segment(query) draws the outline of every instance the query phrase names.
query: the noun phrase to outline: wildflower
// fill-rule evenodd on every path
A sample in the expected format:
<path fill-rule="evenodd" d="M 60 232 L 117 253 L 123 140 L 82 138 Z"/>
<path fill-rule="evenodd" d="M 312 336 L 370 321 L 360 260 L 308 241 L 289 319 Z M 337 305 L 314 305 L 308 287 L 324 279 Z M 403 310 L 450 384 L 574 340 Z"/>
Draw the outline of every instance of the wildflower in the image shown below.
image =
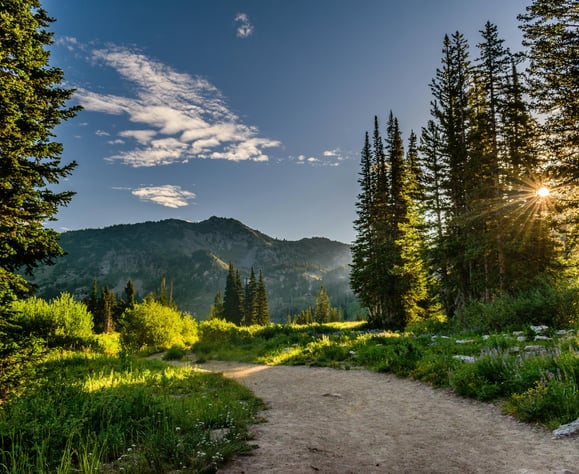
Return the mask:
<path fill-rule="evenodd" d="M 181 430 L 182 429 L 178 426 L 175 428 L 177 432 L 180 432 Z"/>

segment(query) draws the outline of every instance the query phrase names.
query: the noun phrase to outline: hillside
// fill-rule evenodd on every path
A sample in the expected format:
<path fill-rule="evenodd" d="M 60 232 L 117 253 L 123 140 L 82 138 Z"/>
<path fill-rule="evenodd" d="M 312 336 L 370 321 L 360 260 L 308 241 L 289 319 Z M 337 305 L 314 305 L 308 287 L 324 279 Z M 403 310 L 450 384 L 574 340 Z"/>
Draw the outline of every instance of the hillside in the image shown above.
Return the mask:
<path fill-rule="evenodd" d="M 349 245 L 322 238 L 311 238 L 294 241 L 274 239 L 233 219 L 213 217 L 198 223 L 173 220 L 114 226 L 105 228 L 65 232 L 60 235 L 60 243 L 67 255 L 56 260 L 55 265 L 38 267 L 32 281 L 37 287 L 37 295 L 48 298 L 67 290 L 80 299 L 89 292 L 95 279 L 100 287 L 107 285 L 120 295 L 128 280 L 133 280 L 139 297 L 158 289 L 162 275 L 166 275 L 168 285 L 172 286 L 173 296 L 179 307 L 201 318 L 206 318 L 217 290 L 223 291 L 229 261 L 239 268 L 243 279 L 248 276 L 251 267 L 263 271 L 272 315 L 276 320 L 285 321 L 289 313 L 297 312 L 313 302 L 313 297 L 322 285 L 326 287 L 332 303 L 346 307 L 354 302 L 348 279 L 351 258 Z"/>

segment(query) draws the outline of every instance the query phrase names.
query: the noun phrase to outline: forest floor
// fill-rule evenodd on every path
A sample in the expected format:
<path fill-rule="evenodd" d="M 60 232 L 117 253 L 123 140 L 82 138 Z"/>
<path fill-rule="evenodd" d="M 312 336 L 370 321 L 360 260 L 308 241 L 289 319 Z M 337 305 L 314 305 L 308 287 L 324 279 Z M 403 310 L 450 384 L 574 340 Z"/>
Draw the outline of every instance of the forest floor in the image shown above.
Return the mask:
<path fill-rule="evenodd" d="M 264 366 L 233 362 L 209 361 L 197 367 L 202 370 L 220 372 L 250 388 L 268 407 L 262 414 L 266 422 L 254 426 L 252 444 L 254 448 L 248 456 L 238 457 L 217 472 L 224 474 L 277 473 L 329 473 L 333 474 L 360 473 L 539 473 L 579 474 L 579 438 L 553 439 L 551 431 L 522 423 L 502 414 L 499 407 L 454 396 L 450 390 L 433 388 L 427 384 L 363 370 L 338 370 L 327 368 L 299 366 Z"/>

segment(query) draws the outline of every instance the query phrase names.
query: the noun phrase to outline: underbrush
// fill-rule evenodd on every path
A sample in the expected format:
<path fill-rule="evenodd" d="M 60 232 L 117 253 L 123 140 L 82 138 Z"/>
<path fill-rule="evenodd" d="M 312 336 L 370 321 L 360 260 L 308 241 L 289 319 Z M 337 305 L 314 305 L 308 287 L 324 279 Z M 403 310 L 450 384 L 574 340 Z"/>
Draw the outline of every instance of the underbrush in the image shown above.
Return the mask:
<path fill-rule="evenodd" d="M 348 326 L 337 324 L 300 326 L 274 325 L 264 328 L 238 328 L 232 324 L 221 321 L 208 321 L 200 324 L 200 340 L 193 348 L 201 360 L 213 358 L 259 362 L 274 365 L 281 364 L 292 365 L 301 364 L 326 366 L 345 369 L 361 367 L 427 382 L 437 387 L 451 387 L 457 394 L 485 401 L 501 401 L 505 411 L 524 421 L 542 424 L 550 428 L 572 421 L 579 417 L 579 332 L 572 330 L 555 331 L 543 326 L 526 326 L 524 330 L 484 335 L 472 331 L 450 336 L 447 330 L 423 333 L 414 332 L 398 333 L 368 330 L 364 325 Z"/>
<path fill-rule="evenodd" d="M 248 390 L 218 374 L 195 372 L 190 369 L 170 367 L 160 362 L 125 357 L 113 358 L 102 355 L 74 353 L 63 353 L 48 360 L 38 368 L 39 377 L 20 396 L 11 398 L 0 406 L 0 472 L 14 473 L 123 472 L 131 473 L 184 472 L 213 472 L 236 453 L 247 451 L 248 425 L 254 422 L 260 403 Z"/>

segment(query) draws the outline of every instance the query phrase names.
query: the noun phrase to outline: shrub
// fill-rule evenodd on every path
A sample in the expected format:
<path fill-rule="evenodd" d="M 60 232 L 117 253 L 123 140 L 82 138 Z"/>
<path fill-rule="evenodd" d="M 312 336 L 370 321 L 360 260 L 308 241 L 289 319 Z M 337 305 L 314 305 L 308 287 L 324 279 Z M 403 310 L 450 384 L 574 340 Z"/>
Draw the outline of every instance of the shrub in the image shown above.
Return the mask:
<path fill-rule="evenodd" d="M 181 313 L 172 308 L 153 301 L 148 301 L 140 304 L 135 304 L 133 308 L 125 311 L 122 317 L 120 335 L 121 347 L 131 352 L 146 349 L 164 349 L 174 346 L 184 347 L 197 341 L 197 325 L 190 315 Z"/>
<path fill-rule="evenodd" d="M 533 289 L 517 295 L 504 295 L 498 296 L 488 303 L 476 301 L 469 304 L 457 311 L 454 322 L 460 327 L 471 329 L 482 332 L 499 332 L 531 325 L 544 325 L 561 328 L 570 327 L 578 323 L 579 288 L 570 284 L 548 282 L 541 282 Z"/>
<path fill-rule="evenodd" d="M 203 321 L 200 325 L 200 343 L 209 343 L 217 345 L 236 343 L 251 339 L 251 335 L 247 329 L 243 329 L 237 326 L 233 323 L 222 319 L 210 319 L 212 320 Z"/>
<path fill-rule="evenodd" d="M 181 360 L 185 357 L 186 353 L 186 352 L 182 347 L 176 346 L 172 346 L 174 347 L 169 348 L 165 354 L 163 355 L 162 359 L 168 361 L 177 360 Z"/>
<path fill-rule="evenodd" d="M 77 301 L 69 293 L 64 293 L 49 302 L 35 297 L 24 300 L 14 301 L 11 308 L 15 315 L 14 322 L 20 326 L 25 333 L 45 339 L 50 346 L 72 346 L 89 343 L 93 333 L 93 319 L 85 304 Z"/>

